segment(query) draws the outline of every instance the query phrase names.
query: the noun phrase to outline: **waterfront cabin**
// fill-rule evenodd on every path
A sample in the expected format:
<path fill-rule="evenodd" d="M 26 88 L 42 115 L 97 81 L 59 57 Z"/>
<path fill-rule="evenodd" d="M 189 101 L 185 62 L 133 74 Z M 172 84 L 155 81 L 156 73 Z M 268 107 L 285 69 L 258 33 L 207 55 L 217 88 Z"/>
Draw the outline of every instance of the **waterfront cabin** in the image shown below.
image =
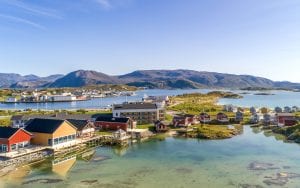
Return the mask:
<path fill-rule="evenodd" d="M 299 112 L 300 111 L 299 107 L 295 106 L 292 107 L 292 112 Z"/>
<path fill-rule="evenodd" d="M 276 114 L 276 121 L 279 127 L 280 126 L 292 126 L 297 124 L 297 121 L 295 115 L 291 113 L 280 113 Z"/>
<path fill-rule="evenodd" d="M 128 139 L 128 137 L 126 131 L 125 131 L 121 129 L 118 130 L 114 132 L 113 131 L 113 135 L 114 139 L 119 140 L 123 140 Z"/>
<path fill-rule="evenodd" d="M 217 121 L 220 123 L 229 123 L 229 119 L 227 115 L 225 113 L 219 112 L 217 115 Z"/>
<path fill-rule="evenodd" d="M 28 147 L 30 145 L 30 141 L 32 137 L 32 134 L 28 132 L 23 129 L 18 128 L 6 127 L 0 127 L 0 153 L 3 153 L 17 151 L 20 149 Z"/>
<path fill-rule="evenodd" d="M 258 124 L 260 119 L 259 115 L 256 113 L 254 114 L 252 114 L 250 118 L 250 123 L 253 124 Z"/>
<path fill-rule="evenodd" d="M 129 118 L 118 117 L 106 116 L 99 116 L 94 123 L 94 124 L 97 129 L 104 130 L 116 131 L 120 129 L 121 129 L 127 132 L 128 129 L 131 129 L 136 127 L 136 123 Z"/>
<path fill-rule="evenodd" d="M 168 124 L 169 126 L 168 122 L 162 121 L 157 121 L 154 123 L 156 132 L 167 132 L 169 129 Z"/>
<path fill-rule="evenodd" d="M 274 113 L 282 113 L 283 112 L 282 108 L 278 107 L 275 107 L 274 111 L 276 112 Z"/>
<path fill-rule="evenodd" d="M 235 116 L 235 120 L 236 122 L 240 122 L 243 121 L 244 117 L 244 113 L 240 111 L 237 111 Z"/>
<path fill-rule="evenodd" d="M 72 146 L 76 144 L 76 140 L 77 128 L 74 126 L 69 122 L 65 120 L 47 119 L 33 119 L 28 122 L 26 127 L 25 130 L 33 134 L 33 137 L 31 143 L 36 145 L 47 146 L 48 146 L 53 149 L 60 149 L 60 148 Z"/>
<path fill-rule="evenodd" d="M 250 112 L 252 115 L 257 114 L 257 109 L 255 107 L 251 107 L 250 110 Z"/>
<path fill-rule="evenodd" d="M 272 121 L 271 115 L 269 113 L 265 113 L 263 116 L 263 124 L 266 125 L 270 125 Z"/>
<path fill-rule="evenodd" d="M 42 119 L 56 119 L 63 120 L 70 119 L 81 120 L 85 120 L 93 122 L 99 115 L 100 114 L 92 114 L 94 115 L 88 114 L 69 114 L 65 112 L 60 112 L 62 113 L 45 114 L 35 115 L 15 115 L 11 117 L 11 122 L 12 122 L 11 126 L 15 128 L 25 128 L 27 122 L 33 119 L 37 119 L 35 118 Z"/>
<path fill-rule="evenodd" d="M 198 120 L 197 121 L 197 116 L 193 115 L 186 114 L 184 115 L 180 115 L 174 116 L 172 122 L 175 127 L 188 127 L 188 126 L 196 124 Z"/>
<path fill-rule="evenodd" d="M 233 112 L 237 110 L 237 108 L 232 105 L 224 105 L 223 107 L 223 111 L 228 112 Z"/>
<path fill-rule="evenodd" d="M 211 122 L 211 118 L 209 114 L 205 113 L 202 113 L 201 112 L 200 117 L 199 119 L 201 123 L 210 123 Z"/>
<path fill-rule="evenodd" d="M 283 112 L 286 113 L 291 113 L 292 112 L 292 108 L 287 106 L 285 107 L 284 108 Z"/>
<path fill-rule="evenodd" d="M 68 119 L 66 120 L 71 123 L 73 126 L 77 128 L 77 135 L 76 133 L 77 138 L 81 138 L 92 137 L 95 135 L 95 127 L 93 123 L 87 120 Z"/>

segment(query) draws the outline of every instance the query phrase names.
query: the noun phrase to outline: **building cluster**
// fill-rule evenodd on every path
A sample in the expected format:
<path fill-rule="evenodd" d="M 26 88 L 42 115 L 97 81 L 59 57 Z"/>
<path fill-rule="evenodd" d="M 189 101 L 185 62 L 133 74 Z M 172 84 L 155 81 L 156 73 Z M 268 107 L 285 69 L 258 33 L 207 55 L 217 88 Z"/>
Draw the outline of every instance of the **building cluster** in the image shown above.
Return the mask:
<path fill-rule="evenodd" d="M 52 94 L 46 93 L 36 92 L 32 92 L 32 94 L 22 94 L 19 99 L 16 97 L 8 97 L 5 102 L 8 103 L 19 103 L 17 102 L 24 103 L 30 103 L 49 102 L 66 102 L 79 101 L 88 100 L 89 98 L 89 97 L 82 95 L 75 95 L 71 93 Z"/>
<path fill-rule="evenodd" d="M 136 129 L 136 124 L 146 124 L 153 123 L 157 121 L 164 120 L 164 115 L 165 111 L 164 108 L 153 103 L 145 102 L 136 102 L 134 103 L 125 103 L 113 106 L 112 114 L 77 114 L 59 113 L 43 115 L 16 115 L 11 117 L 11 127 L 2 127 L 0 131 L 0 152 L 11 152 L 26 148 L 33 146 L 41 146 L 53 149 L 54 150 L 78 144 L 80 140 L 94 137 L 97 131 L 111 131 L 115 137 L 122 137 Z"/>
<path fill-rule="evenodd" d="M 294 112 L 299 112 L 299 108 L 295 106 L 293 107 L 284 107 L 283 109 L 279 107 L 275 107 L 274 110 L 270 110 L 266 108 L 256 109 L 258 108 L 252 107 L 250 109 L 251 116 L 250 119 L 250 123 L 255 124 L 261 123 L 262 124 L 267 126 L 270 125 L 281 126 L 279 127 L 288 126 L 292 126 L 297 124 L 299 120 L 296 116 Z"/>
<path fill-rule="evenodd" d="M 102 98 L 106 97 L 123 96 L 132 96 L 136 93 L 129 91 L 120 92 L 112 90 L 107 91 L 103 91 L 95 89 L 79 89 L 71 92 L 56 92 L 38 91 L 36 90 L 31 92 L 27 91 L 25 91 L 19 94 L 13 94 L 13 96 L 9 97 L 8 96 L 4 102 L 9 103 L 26 103 L 57 102 L 66 102 L 79 101 L 88 100 L 92 98 Z"/>

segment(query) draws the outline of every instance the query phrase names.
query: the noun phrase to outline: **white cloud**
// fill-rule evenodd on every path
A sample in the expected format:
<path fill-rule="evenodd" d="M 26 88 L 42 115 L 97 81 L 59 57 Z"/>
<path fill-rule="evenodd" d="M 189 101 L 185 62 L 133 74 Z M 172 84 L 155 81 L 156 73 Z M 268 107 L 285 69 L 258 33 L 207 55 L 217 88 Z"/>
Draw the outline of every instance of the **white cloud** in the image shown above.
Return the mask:
<path fill-rule="evenodd" d="M 107 9 L 113 8 L 112 7 L 110 0 L 97 0 L 95 1 L 103 7 Z"/>
<path fill-rule="evenodd" d="M 21 18 L 8 15 L 0 14 L 0 18 L 1 18 L 7 19 L 14 22 L 26 24 L 39 29 L 45 30 L 46 28 L 43 26 L 37 23 L 33 22 L 32 21 Z"/>
<path fill-rule="evenodd" d="M 14 6 L 22 9 L 28 12 L 38 15 L 46 16 L 48 17 L 60 19 L 62 18 L 58 13 L 58 12 L 52 9 L 48 9 L 37 6 L 34 6 L 27 3 L 26 5 L 24 2 L 17 0 L 5 0 L 4 2 L 12 6 Z"/>

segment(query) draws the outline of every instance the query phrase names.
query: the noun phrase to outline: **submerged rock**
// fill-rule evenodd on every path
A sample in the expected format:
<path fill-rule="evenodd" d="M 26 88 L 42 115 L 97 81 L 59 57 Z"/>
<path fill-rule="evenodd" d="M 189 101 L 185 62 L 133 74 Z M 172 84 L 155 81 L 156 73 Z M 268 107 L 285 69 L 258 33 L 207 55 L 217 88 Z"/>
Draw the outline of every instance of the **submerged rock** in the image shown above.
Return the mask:
<path fill-rule="evenodd" d="M 239 188 L 263 188 L 263 186 L 259 185 L 243 184 L 239 184 L 238 187 Z"/>
<path fill-rule="evenodd" d="M 93 184 L 98 183 L 98 180 L 85 180 L 81 181 L 81 183 L 88 184 L 89 185 Z"/>
<path fill-rule="evenodd" d="M 50 184 L 62 182 L 64 180 L 60 179 L 37 179 L 33 180 L 29 180 L 22 183 L 24 185 L 34 183 L 35 183 Z"/>
<path fill-rule="evenodd" d="M 286 185 L 288 183 L 289 179 L 300 178 L 300 174 L 295 173 L 291 173 L 281 172 L 282 173 L 277 173 L 275 177 L 264 177 L 269 179 L 264 180 L 263 183 L 264 183 L 269 186 L 273 185 L 282 186 Z"/>
<path fill-rule="evenodd" d="M 257 162 L 253 162 L 249 164 L 248 169 L 251 170 L 268 170 L 279 169 L 278 167 L 274 167 L 274 164 L 270 163 Z"/>
<path fill-rule="evenodd" d="M 91 160 L 94 162 L 98 162 L 106 160 L 111 159 L 111 157 L 105 156 L 96 156 Z"/>

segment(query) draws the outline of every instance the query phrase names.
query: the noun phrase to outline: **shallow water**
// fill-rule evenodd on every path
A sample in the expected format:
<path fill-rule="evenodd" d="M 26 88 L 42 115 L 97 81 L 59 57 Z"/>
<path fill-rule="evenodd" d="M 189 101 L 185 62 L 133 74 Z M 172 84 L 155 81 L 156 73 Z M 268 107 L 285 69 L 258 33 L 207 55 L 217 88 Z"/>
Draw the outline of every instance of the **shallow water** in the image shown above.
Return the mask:
<path fill-rule="evenodd" d="M 286 174 L 282 174 L 279 179 L 276 173 L 298 173 L 292 175 L 296 176 L 300 174 L 300 148 L 298 144 L 285 143 L 281 141 L 276 140 L 274 136 L 267 137 L 262 133 L 254 133 L 252 129 L 246 126 L 242 135 L 226 140 L 200 140 L 190 139 L 168 138 L 163 141 L 152 140 L 141 143 L 134 144 L 126 149 L 121 150 L 108 147 L 97 149 L 93 160 L 88 162 L 81 160 L 76 161 L 71 158 L 58 166 L 53 166 L 51 162 L 47 162 L 31 167 L 29 173 L 27 169 L 20 169 L 28 173 L 21 172 L 15 174 L 20 176 L 17 178 L 12 177 L 0 180 L 4 187 L 17 187 L 19 186 L 32 188 L 37 187 L 104 187 L 115 188 L 113 187 L 129 188 L 140 187 L 138 188 L 167 187 L 181 188 L 190 187 L 226 187 L 246 187 L 250 185 L 265 187 L 284 187 L 295 188 L 300 186 L 300 177 L 289 178 L 285 178 Z M 275 183 L 285 183 L 280 186 L 271 185 L 267 185 L 270 181 L 274 182 L 271 177 L 276 180 Z"/>

